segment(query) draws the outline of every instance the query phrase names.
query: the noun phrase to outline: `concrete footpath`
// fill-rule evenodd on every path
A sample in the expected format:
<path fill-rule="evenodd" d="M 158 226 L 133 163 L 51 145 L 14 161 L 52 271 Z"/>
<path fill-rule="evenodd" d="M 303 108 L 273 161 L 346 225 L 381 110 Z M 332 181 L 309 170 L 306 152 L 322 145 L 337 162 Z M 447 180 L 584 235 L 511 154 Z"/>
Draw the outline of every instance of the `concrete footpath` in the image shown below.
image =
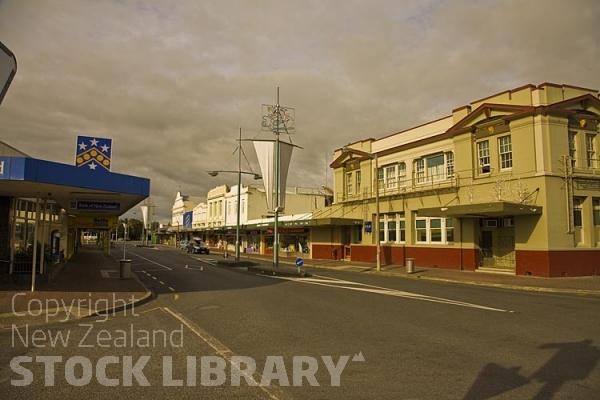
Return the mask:
<path fill-rule="evenodd" d="M 101 314 L 112 313 L 132 306 L 150 298 L 152 293 L 145 288 L 133 273 L 131 279 L 119 279 L 119 261 L 113 257 L 105 256 L 100 249 L 91 247 L 82 247 L 74 257 L 65 264 L 63 268 L 51 282 L 38 284 L 35 292 L 30 291 L 31 283 L 18 286 L 11 284 L 0 285 L 0 329 L 10 329 L 13 324 L 19 326 L 78 319 Z"/>
<path fill-rule="evenodd" d="M 381 271 L 376 271 L 376 264 L 341 260 L 321 260 L 303 259 L 304 265 L 301 270 L 307 273 L 318 274 L 319 270 L 332 270 L 376 274 L 384 276 L 412 279 L 419 279 L 459 284 L 492 287 L 514 290 L 555 293 L 563 293 L 583 295 L 600 296 L 600 276 L 580 277 L 548 278 L 489 272 L 452 270 L 439 268 L 426 268 L 416 265 L 413 273 L 408 273 L 403 265 L 385 265 L 381 267 Z M 243 254 L 240 258 L 241 263 L 257 263 L 249 267 L 259 272 L 272 273 L 272 256 L 267 256 Z M 296 256 L 287 257 L 280 257 L 279 273 L 293 276 L 298 274 L 295 262 Z M 220 263 L 231 263 L 236 262 L 231 254 Z"/>

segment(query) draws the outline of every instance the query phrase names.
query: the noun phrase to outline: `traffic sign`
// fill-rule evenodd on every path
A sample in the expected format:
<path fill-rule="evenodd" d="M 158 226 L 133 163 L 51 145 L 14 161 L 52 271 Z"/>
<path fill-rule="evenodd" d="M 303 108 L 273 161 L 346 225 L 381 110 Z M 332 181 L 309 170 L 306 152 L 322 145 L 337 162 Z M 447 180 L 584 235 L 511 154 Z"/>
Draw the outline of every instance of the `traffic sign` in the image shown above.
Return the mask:
<path fill-rule="evenodd" d="M 304 261 L 303 260 L 301 257 L 297 257 L 295 261 L 296 266 L 298 267 L 302 267 L 304 265 Z"/>

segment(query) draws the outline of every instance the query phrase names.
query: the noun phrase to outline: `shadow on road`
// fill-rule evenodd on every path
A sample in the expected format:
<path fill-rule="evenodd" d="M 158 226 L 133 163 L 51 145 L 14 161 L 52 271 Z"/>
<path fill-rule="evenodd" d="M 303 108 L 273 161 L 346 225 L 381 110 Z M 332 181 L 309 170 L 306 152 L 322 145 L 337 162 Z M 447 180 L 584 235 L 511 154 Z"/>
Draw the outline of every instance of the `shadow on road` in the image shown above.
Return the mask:
<path fill-rule="evenodd" d="M 478 400 L 489 399 L 528 384 L 533 381 L 541 382 L 543 386 L 532 400 L 545 400 L 554 398 L 559 392 L 562 386 L 569 381 L 580 381 L 586 379 L 595 368 L 600 358 L 600 348 L 594 346 L 590 339 L 577 342 L 561 343 L 550 343 L 539 346 L 540 350 L 556 349 L 555 353 L 548 361 L 529 377 L 520 374 L 521 367 L 505 367 L 495 363 L 485 365 L 468 391 L 463 400 Z"/>

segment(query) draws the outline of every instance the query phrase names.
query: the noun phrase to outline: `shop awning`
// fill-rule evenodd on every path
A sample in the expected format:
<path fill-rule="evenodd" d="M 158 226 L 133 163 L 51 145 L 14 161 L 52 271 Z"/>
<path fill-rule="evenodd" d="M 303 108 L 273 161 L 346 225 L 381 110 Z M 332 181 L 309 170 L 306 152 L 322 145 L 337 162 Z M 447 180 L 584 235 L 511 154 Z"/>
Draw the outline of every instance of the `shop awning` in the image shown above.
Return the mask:
<path fill-rule="evenodd" d="M 70 214 L 75 215 L 90 215 L 119 216 L 149 196 L 150 188 L 150 179 L 110 172 L 93 173 L 88 170 L 71 165 L 26 157 L 0 156 L 0 196 L 27 198 L 41 198 L 58 204 Z"/>

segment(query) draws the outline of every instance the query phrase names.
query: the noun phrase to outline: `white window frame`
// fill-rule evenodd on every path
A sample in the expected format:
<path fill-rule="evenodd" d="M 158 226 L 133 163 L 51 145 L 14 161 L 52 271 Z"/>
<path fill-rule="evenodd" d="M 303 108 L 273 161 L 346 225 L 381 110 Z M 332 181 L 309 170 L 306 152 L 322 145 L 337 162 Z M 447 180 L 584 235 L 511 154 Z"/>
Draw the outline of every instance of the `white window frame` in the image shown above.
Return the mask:
<path fill-rule="evenodd" d="M 425 160 L 424 158 L 420 158 L 415 161 L 415 177 L 416 183 L 425 183 L 426 179 L 425 172 Z"/>
<path fill-rule="evenodd" d="M 498 138 L 498 149 L 500 165 L 500 170 L 511 170 L 513 165 L 512 148 L 512 143 L 510 135 L 506 135 Z"/>
<path fill-rule="evenodd" d="M 600 227 L 600 198 L 593 198 L 592 206 L 593 218 L 593 222 L 594 226 L 599 227 Z"/>
<path fill-rule="evenodd" d="M 405 216 L 399 212 L 394 214 L 386 214 L 380 215 L 379 225 L 380 227 L 380 243 L 384 244 L 389 243 L 402 244 L 406 242 L 406 223 Z M 394 231 L 395 236 L 396 236 L 395 240 L 390 240 L 390 224 L 395 224 Z"/>
<path fill-rule="evenodd" d="M 487 174 L 491 173 L 491 164 L 490 149 L 490 145 L 489 140 L 484 140 L 477 142 L 478 169 L 479 174 Z"/>
<path fill-rule="evenodd" d="M 450 152 L 446 152 L 446 174 L 447 178 L 454 177 L 455 172 L 454 167 L 454 154 L 451 150 Z"/>
<path fill-rule="evenodd" d="M 361 175 L 362 175 L 360 170 L 359 170 L 355 172 L 355 190 L 356 194 L 360 194 L 361 190 Z"/>
<path fill-rule="evenodd" d="M 577 144 L 576 146 L 577 132 L 573 131 L 569 131 L 568 134 L 568 146 L 569 154 L 571 165 L 572 168 L 576 166 Z"/>
<path fill-rule="evenodd" d="M 454 156 L 453 152 L 436 152 L 438 153 L 429 154 L 414 160 L 414 174 L 416 184 L 420 184 L 443 181 L 451 178 L 454 174 Z M 437 174 L 432 174 L 432 167 L 429 166 L 428 160 L 439 157 L 443 157 L 443 162 Z"/>
<path fill-rule="evenodd" d="M 404 162 L 399 162 L 397 166 L 397 175 L 398 187 L 405 187 L 406 185 L 406 163 Z"/>
<path fill-rule="evenodd" d="M 353 194 L 352 189 L 353 191 L 353 186 L 352 182 L 353 176 L 352 172 L 346 172 L 346 176 L 345 174 L 346 180 L 346 193 L 347 195 L 351 195 Z"/>
<path fill-rule="evenodd" d="M 451 218 L 431 217 L 415 217 L 415 243 L 420 244 L 448 244 L 454 242 L 454 222 Z M 440 229 L 440 240 L 435 242 L 432 238 L 432 231 Z M 419 231 L 425 230 L 425 240 L 420 239 Z M 418 228 L 419 222 L 424 222 L 425 226 L 422 228 Z M 448 241 L 448 237 L 452 236 L 452 240 Z M 439 220 L 439 227 L 435 226 Z M 452 232 L 451 236 L 448 232 Z"/>
<path fill-rule="evenodd" d="M 398 163 L 390 164 L 380 166 L 377 173 L 378 185 L 380 192 L 393 191 L 397 189 L 398 187 L 403 186 L 403 182 L 400 181 L 400 177 L 405 177 L 406 173 L 406 165 L 403 161 Z"/>
<path fill-rule="evenodd" d="M 584 219 L 583 216 L 583 207 L 584 199 L 580 197 L 574 197 L 573 200 L 573 226 L 576 228 L 582 228 Z M 579 222 L 576 221 L 579 220 Z"/>
<path fill-rule="evenodd" d="M 586 143 L 586 163 L 588 168 L 595 168 L 595 148 L 594 144 L 596 136 L 595 134 L 591 133 L 586 133 L 585 137 Z"/>
<path fill-rule="evenodd" d="M 398 165 L 395 164 L 391 165 L 387 165 L 383 167 L 384 169 L 384 173 L 385 189 L 388 190 L 393 190 L 397 188 L 397 166 Z"/>

